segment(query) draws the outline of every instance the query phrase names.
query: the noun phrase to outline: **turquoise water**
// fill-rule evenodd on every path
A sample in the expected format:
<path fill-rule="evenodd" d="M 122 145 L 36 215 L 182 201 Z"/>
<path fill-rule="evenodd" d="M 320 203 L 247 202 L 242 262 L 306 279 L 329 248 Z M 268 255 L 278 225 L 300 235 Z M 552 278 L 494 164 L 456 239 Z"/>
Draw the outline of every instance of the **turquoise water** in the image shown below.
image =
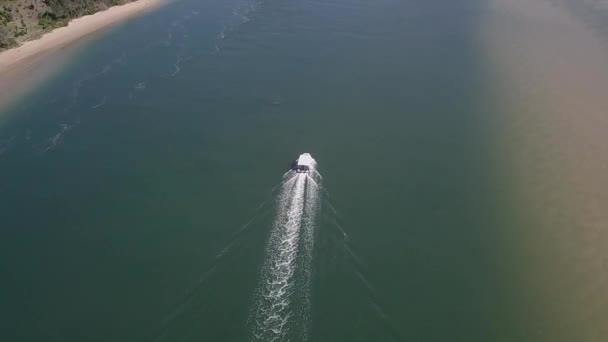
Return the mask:
<path fill-rule="evenodd" d="M 67 67 L 12 109 L 9 122 L 0 128 L 0 220 L 1 336 L 4 341 L 301 341 L 539 341 L 504 256 L 502 238 L 514 221 L 502 195 L 505 186 L 497 176 L 496 159 L 486 127 L 489 114 L 482 90 L 484 64 L 477 40 L 483 6 L 476 1 L 247 0 L 205 1 L 182 0 L 128 22 L 96 38 L 73 56 Z M 278 333 L 260 322 L 268 318 L 256 310 L 268 275 L 278 271 L 267 261 L 279 253 L 270 236 L 289 224 L 281 224 L 281 199 L 312 196 L 281 183 L 294 158 L 309 151 L 317 161 L 322 181 L 315 193 L 314 219 L 296 227 L 313 235 L 299 238 L 286 298 L 292 303 L 278 317 L 284 324 Z"/>

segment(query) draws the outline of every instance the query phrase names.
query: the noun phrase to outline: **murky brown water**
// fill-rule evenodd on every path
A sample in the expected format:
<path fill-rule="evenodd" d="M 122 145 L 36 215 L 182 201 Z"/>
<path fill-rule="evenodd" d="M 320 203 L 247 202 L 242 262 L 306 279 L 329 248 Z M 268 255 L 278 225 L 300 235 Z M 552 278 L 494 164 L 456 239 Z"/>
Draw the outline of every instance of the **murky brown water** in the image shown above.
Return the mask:
<path fill-rule="evenodd" d="M 505 233 L 505 238 L 511 239 L 510 248 L 520 243 L 520 249 L 511 250 L 513 274 L 521 277 L 521 297 L 526 299 L 529 312 L 535 317 L 533 325 L 541 341 L 608 341 L 608 48 L 599 31 L 592 28 L 580 11 L 574 12 L 562 2 L 511 0 L 494 0 L 487 14 L 480 41 L 488 60 L 488 75 L 495 86 L 490 92 L 493 105 L 501 102 L 503 115 L 493 116 L 497 148 L 505 155 L 501 162 L 503 175 L 510 183 L 509 199 L 521 218 L 520 224 L 513 226 L 513 231 Z"/>

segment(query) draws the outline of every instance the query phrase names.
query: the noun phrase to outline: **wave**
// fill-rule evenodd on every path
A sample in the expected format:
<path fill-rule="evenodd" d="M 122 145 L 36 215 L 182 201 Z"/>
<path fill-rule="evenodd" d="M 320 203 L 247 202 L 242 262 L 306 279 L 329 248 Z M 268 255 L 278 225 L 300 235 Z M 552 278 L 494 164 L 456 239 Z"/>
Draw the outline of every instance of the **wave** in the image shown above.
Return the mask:
<path fill-rule="evenodd" d="M 232 9 L 232 17 L 236 21 L 228 25 L 223 25 L 221 31 L 217 34 L 212 46 L 212 53 L 219 53 L 222 49 L 220 42 L 226 39 L 231 33 L 235 31 L 243 24 L 251 21 L 262 2 L 261 0 L 253 0 L 238 4 Z"/>
<path fill-rule="evenodd" d="M 107 96 L 104 96 L 101 101 L 91 107 L 93 108 L 91 109 L 95 109 L 100 107 L 106 104 L 107 98 Z"/>
<path fill-rule="evenodd" d="M 43 153 L 54 150 L 63 140 L 66 133 L 71 130 L 74 126 L 75 125 L 61 124 L 59 126 L 60 130 L 57 133 L 47 140 L 45 145 L 42 149 L 41 153 Z"/>

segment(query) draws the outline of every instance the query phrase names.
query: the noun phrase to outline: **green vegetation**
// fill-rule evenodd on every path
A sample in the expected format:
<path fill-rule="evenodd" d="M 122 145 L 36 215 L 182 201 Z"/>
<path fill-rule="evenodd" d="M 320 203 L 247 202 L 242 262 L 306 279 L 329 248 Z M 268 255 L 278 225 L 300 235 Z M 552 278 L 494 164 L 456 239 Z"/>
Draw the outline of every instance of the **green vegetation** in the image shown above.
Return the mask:
<path fill-rule="evenodd" d="M 12 14 L 9 12 L 4 10 L 0 10 L 0 24 L 1 26 L 5 26 L 9 23 L 8 22 L 12 21 Z"/>
<path fill-rule="evenodd" d="M 8 29 L 4 26 L 0 26 L 0 50 L 14 47 L 18 44 L 17 43 Z"/>
<path fill-rule="evenodd" d="M 67 25 L 69 19 L 57 17 L 54 13 L 50 12 L 44 12 L 39 18 L 39 24 L 45 31 L 54 29 L 55 28 Z"/>
<path fill-rule="evenodd" d="M 130 1 L 110 0 L 44 0 L 45 5 L 49 7 L 49 12 L 54 14 L 58 18 L 66 19 L 80 17 L 80 16 L 92 14 L 106 8 L 116 5 L 128 2 Z"/>
<path fill-rule="evenodd" d="M 55 28 L 67 25 L 70 19 L 76 18 L 81 16 L 93 14 L 99 11 L 118 4 L 124 3 L 129 1 L 111 0 L 43 0 L 43 2 L 46 6 L 47 10 L 39 15 L 39 25 L 45 30 L 51 30 Z"/>
<path fill-rule="evenodd" d="M 115 5 L 127 3 L 134 0 L 0 0 L 0 50 L 11 48 L 26 40 L 40 36 L 43 32 L 52 30 L 59 27 L 66 26 L 71 19 L 95 13 Z"/>

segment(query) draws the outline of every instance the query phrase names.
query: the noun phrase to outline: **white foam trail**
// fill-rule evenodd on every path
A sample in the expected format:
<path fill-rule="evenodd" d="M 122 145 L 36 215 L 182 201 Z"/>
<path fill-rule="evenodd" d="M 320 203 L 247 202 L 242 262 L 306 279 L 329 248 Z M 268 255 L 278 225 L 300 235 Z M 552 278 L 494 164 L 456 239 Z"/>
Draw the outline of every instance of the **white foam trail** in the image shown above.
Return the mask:
<path fill-rule="evenodd" d="M 172 77 L 177 75 L 181 70 L 181 64 L 183 59 L 181 56 L 177 55 L 176 57 L 176 61 L 174 64 L 174 70 L 171 75 Z"/>
<path fill-rule="evenodd" d="M 212 49 L 214 53 L 219 53 L 222 49 L 220 42 L 225 39 L 233 32 L 239 29 L 241 25 L 250 21 L 251 21 L 262 1 L 258 0 L 253 0 L 246 4 L 240 4 L 232 9 L 232 14 L 235 19 L 236 17 L 236 22 L 223 26 L 221 32 L 216 35 L 214 43 Z"/>
<path fill-rule="evenodd" d="M 102 106 L 106 103 L 107 98 L 105 95 L 102 100 L 98 103 L 92 106 L 93 110 L 94 109 L 98 108 Z"/>
<path fill-rule="evenodd" d="M 227 31 L 227 27 L 225 26 L 224 26 L 221 32 L 218 34 L 217 39 L 219 40 L 223 40 L 226 36 Z"/>
<path fill-rule="evenodd" d="M 304 215 L 302 225 L 302 245 L 300 270 L 304 273 L 301 278 L 300 292 L 300 307 L 301 309 L 297 318 L 300 326 L 299 337 L 300 342 L 308 339 L 308 334 L 310 321 L 309 317 L 311 308 L 311 293 L 312 265 L 314 241 L 317 216 L 320 205 L 320 192 L 319 184 L 314 179 L 314 172 L 312 176 L 307 176 L 306 191 L 306 198 L 304 209 Z"/>
<path fill-rule="evenodd" d="M 74 127 L 67 124 L 60 124 L 59 126 L 61 130 L 52 137 L 48 139 L 47 144 L 43 150 L 42 153 L 53 150 L 60 144 L 63 139 L 64 134 Z"/>
<path fill-rule="evenodd" d="M 278 196 L 276 216 L 266 251 L 267 256 L 261 273 L 260 284 L 256 294 L 256 302 L 252 311 L 253 341 L 288 341 L 290 336 L 298 336 L 298 340 L 306 340 L 309 322 L 310 302 L 310 284 L 312 269 L 312 260 L 316 219 L 320 203 L 319 186 L 313 178 L 314 174 L 296 173 L 292 171 L 283 176 L 284 181 Z"/>

